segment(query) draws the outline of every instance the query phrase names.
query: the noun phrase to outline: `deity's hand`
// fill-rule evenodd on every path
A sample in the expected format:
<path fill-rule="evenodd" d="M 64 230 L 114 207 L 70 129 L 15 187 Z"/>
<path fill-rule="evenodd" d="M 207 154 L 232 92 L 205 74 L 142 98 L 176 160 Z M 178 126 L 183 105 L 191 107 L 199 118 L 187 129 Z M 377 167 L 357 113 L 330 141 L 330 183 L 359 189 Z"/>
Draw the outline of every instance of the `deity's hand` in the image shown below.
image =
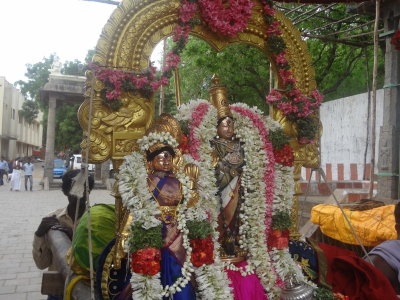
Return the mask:
<path fill-rule="evenodd" d="M 44 217 L 41 222 L 36 232 L 35 233 L 38 237 L 42 237 L 43 236 L 47 233 L 50 228 L 56 225 L 60 224 L 60 223 L 54 214 L 53 216 L 49 217 Z"/>

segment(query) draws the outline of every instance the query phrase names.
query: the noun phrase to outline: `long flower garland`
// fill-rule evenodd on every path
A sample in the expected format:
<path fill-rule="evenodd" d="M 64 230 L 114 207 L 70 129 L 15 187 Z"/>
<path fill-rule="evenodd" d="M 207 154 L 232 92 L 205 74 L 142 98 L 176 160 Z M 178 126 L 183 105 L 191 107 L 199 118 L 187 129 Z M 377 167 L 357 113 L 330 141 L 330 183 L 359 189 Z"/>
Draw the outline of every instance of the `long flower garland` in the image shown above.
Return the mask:
<path fill-rule="evenodd" d="M 187 200 L 178 207 L 177 229 L 182 233 L 183 241 L 183 246 L 186 252 L 186 258 L 182 268 L 182 275 L 170 286 L 162 287 L 160 279 L 159 267 L 148 270 L 148 266 L 158 262 L 160 258 L 157 250 L 153 248 L 136 251 L 132 254 L 131 249 L 138 246 L 131 243 L 131 238 L 125 245 L 125 252 L 131 253 L 131 257 L 141 259 L 147 257 L 144 261 L 132 262 L 132 271 L 131 283 L 133 291 L 132 295 L 134 299 L 160 299 L 164 296 L 168 297 L 179 291 L 187 285 L 193 273 L 195 273 L 200 293 L 212 297 L 206 299 L 231 299 L 231 295 L 222 266 L 217 256 L 213 261 L 208 256 L 206 261 L 201 257 L 198 268 L 193 265 L 197 251 L 195 241 L 189 240 L 188 222 L 192 221 L 199 222 L 205 221 L 208 217 L 206 208 L 202 205 L 187 208 Z M 147 187 L 147 171 L 145 167 L 145 160 L 142 153 L 135 152 L 130 155 L 126 156 L 123 164 L 120 169 L 119 188 L 124 206 L 129 209 L 133 217 L 133 226 L 138 225 L 149 233 L 152 229 L 156 229 L 161 225 L 161 221 L 157 218 L 158 210 L 156 202 L 151 200 L 152 196 Z M 177 178 L 182 185 L 184 199 L 189 199 L 191 194 L 188 177 L 180 169 L 177 174 Z M 218 249 L 217 235 L 214 229 L 212 237 L 214 249 Z M 208 242 L 199 240 L 201 246 Z M 149 255 L 151 255 L 151 261 L 147 264 Z M 144 148 L 147 140 L 142 140 Z M 212 253 L 207 254 L 212 257 Z M 212 226 L 216 226 L 215 222 Z"/>
<path fill-rule="evenodd" d="M 267 27 L 266 32 L 268 36 L 267 41 L 268 49 L 276 63 L 277 71 L 285 87 L 285 90 L 272 89 L 266 98 L 266 102 L 277 107 L 290 121 L 294 121 L 299 126 L 299 143 L 305 144 L 313 142 L 318 130 L 318 126 L 311 116 L 317 111 L 321 104 L 324 96 L 316 89 L 312 91 L 309 96 L 305 95 L 295 86 L 296 82 L 296 78 L 290 70 L 290 66 L 286 57 L 286 45 L 282 37 L 282 33 L 279 22 L 274 17 L 276 13 L 273 7 L 273 2 L 270 0 L 262 0 L 263 11 Z"/>
<path fill-rule="evenodd" d="M 271 230 L 271 216 L 279 211 L 290 212 L 293 192 L 293 167 L 274 166 L 274 156 L 271 144 L 268 140 L 268 130 L 279 130 L 282 126 L 268 118 L 261 117 L 261 113 L 256 109 L 252 109 L 243 104 L 236 104 L 231 106 L 235 121 L 236 135 L 245 143 L 246 163 L 242 179 L 245 200 L 240 216 L 246 220 L 240 227 L 239 231 L 242 237 L 241 246 L 249 252 L 248 264 L 245 269 L 237 268 L 233 265 L 225 264 L 228 269 L 240 271 L 244 276 L 255 271 L 259 276 L 266 291 L 272 296 L 277 294 L 276 287 L 282 287 L 285 270 L 271 258 L 268 253 L 267 241 L 268 235 Z M 196 100 L 180 107 L 177 116 L 180 120 L 189 122 L 189 134 L 191 155 L 197 160 L 203 176 L 200 181 L 202 186 L 208 190 L 209 207 L 214 211 L 213 219 L 217 220 L 220 203 L 216 196 L 217 188 L 211 154 L 212 150 L 209 141 L 213 139 L 216 135 L 215 121 L 217 117 L 216 110 L 206 100 Z M 294 262 L 290 259 L 290 255 L 285 255 L 283 265 L 290 265 L 296 268 Z M 282 253 L 288 254 L 288 250 L 282 249 Z M 273 206 L 281 201 L 285 204 Z"/>

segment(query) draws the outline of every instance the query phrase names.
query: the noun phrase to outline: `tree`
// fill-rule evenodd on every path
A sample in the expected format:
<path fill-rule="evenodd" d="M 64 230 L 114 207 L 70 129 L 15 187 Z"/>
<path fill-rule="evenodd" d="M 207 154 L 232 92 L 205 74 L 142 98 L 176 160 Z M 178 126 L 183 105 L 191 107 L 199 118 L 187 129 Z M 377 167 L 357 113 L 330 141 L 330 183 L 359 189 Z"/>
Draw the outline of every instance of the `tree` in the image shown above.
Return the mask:
<path fill-rule="evenodd" d="M 43 111 L 44 105 L 40 100 L 40 89 L 48 82 L 49 74 L 50 74 L 49 69 L 51 69 L 56 54 L 52 53 L 49 57 L 45 58 L 40 62 L 33 64 L 26 64 L 27 70 L 25 74 L 29 81 L 20 80 L 14 83 L 15 86 L 20 88 L 21 92 L 25 97 L 27 99 L 36 101 L 40 103 L 40 107 Z"/>
<path fill-rule="evenodd" d="M 57 121 L 56 126 L 56 131 L 57 133 L 55 141 L 55 149 L 61 150 L 70 149 L 75 153 L 80 153 L 80 143 L 82 140 L 82 130 L 80 127 L 77 116 L 77 111 L 80 105 L 66 105 L 57 109 L 56 118 Z"/>
<path fill-rule="evenodd" d="M 44 118 L 43 123 L 44 133 L 47 129 L 47 113 L 48 105 L 40 100 L 40 90 L 48 81 L 51 67 L 57 54 L 53 54 L 37 63 L 27 65 L 27 71 L 25 74 L 29 81 L 19 81 L 14 84 L 21 89 L 21 93 L 28 99 L 24 102 L 21 113 L 26 119 L 30 118 L 30 122 L 37 117 L 38 110 L 35 115 L 34 107 L 39 108 L 44 112 Z M 68 106 L 58 107 L 56 117 L 56 129 L 57 133 L 55 143 L 55 148 L 60 151 L 64 149 L 67 140 L 70 148 L 78 152 L 82 136 L 81 129 L 77 117 L 77 110 L 78 106 Z M 86 69 L 85 64 L 78 60 L 64 62 L 61 72 L 66 75 L 83 76 Z M 91 60 L 94 54 L 94 50 L 89 50 L 85 60 L 86 63 Z M 43 136 L 43 144 L 45 145 L 46 133 Z"/>
<path fill-rule="evenodd" d="M 39 112 L 39 108 L 38 107 L 37 102 L 36 102 L 32 100 L 25 100 L 22 106 L 22 109 L 20 110 L 19 111 L 20 116 L 23 117 L 30 125 L 37 117 Z"/>
<path fill-rule="evenodd" d="M 230 103 L 243 102 L 252 106 L 256 105 L 264 111 L 268 110 L 265 99 L 269 89 L 269 62 L 265 55 L 259 50 L 247 44 L 234 44 L 219 52 L 216 51 L 204 41 L 195 37 L 190 37 L 189 41 L 182 53 L 181 58 L 181 63 L 179 69 L 181 81 L 180 86 L 183 101 L 187 101 L 200 98 L 207 99 L 209 98 L 208 92 L 213 74 L 217 74 L 221 79 L 221 83 L 227 87 Z M 174 83 L 172 77 L 169 90 L 166 94 L 166 108 L 170 105 L 175 105 L 175 100 L 169 97 L 174 97 L 175 93 L 173 89 Z"/>

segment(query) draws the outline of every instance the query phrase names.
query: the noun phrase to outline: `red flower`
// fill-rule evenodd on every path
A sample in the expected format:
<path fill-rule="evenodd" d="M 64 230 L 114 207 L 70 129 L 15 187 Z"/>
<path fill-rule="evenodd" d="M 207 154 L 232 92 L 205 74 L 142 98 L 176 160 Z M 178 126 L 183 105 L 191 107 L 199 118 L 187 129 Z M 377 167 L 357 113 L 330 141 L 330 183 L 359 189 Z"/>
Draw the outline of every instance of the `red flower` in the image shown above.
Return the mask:
<path fill-rule="evenodd" d="M 275 149 L 273 150 L 275 158 L 275 162 L 276 162 L 285 166 L 292 166 L 294 161 L 294 157 L 293 150 L 288 144 L 285 144 L 283 148 L 279 149 Z"/>
<path fill-rule="evenodd" d="M 130 254 L 131 262 L 131 270 L 136 273 L 141 274 L 148 275 L 152 276 L 160 272 L 160 267 L 161 253 L 159 249 L 155 248 L 147 248 L 145 249 L 141 249 L 134 252 Z"/>
<path fill-rule="evenodd" d="M 400 30 L 397 30 L 394 34 L 391 39 L 391 44 L 394 45 L 396 50 L 400 50 Z"/>
<path fill-rule="evenodd" d="M 278 230 L 273 230 L 270 234 L 268 238 L 268 249 L 270 250 L 273 248 L 282 249 L 286 249 L 288 248 L 289 240 L 289 231 L 288 229 Z"/>
<path fill-rule="evenodd" d="M 191 246 L 193 250 L 192 249 L 191 260 L 192 264 L 196 267 L 199 267 L 205 264 L 208 265 L 208 264 L 212 264 L 214 261 L 214 247 L 211 235 L 204 239 L 201 239 L 197 238 L 190 241 Z"/>

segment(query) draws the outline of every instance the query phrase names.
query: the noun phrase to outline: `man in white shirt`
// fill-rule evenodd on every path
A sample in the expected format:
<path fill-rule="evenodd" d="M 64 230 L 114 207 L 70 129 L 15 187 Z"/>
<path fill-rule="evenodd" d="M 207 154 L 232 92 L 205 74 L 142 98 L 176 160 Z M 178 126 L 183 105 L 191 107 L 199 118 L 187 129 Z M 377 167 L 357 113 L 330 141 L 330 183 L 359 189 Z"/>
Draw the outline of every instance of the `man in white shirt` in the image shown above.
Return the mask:
<path fill-rule="evenodd" d="M 34 165 L 32 164 L 30 158 L 29 160 L 28 158 L 27 163 L 26 162 L 23 166 L 23 168 L 25 176 L 25 191 L 28 191 L 27 184 L 28 179 L 30 183 L 30 191 L 32 191 L 33 185 L 33 180 L 32 176 L 33 176 Z"/>

